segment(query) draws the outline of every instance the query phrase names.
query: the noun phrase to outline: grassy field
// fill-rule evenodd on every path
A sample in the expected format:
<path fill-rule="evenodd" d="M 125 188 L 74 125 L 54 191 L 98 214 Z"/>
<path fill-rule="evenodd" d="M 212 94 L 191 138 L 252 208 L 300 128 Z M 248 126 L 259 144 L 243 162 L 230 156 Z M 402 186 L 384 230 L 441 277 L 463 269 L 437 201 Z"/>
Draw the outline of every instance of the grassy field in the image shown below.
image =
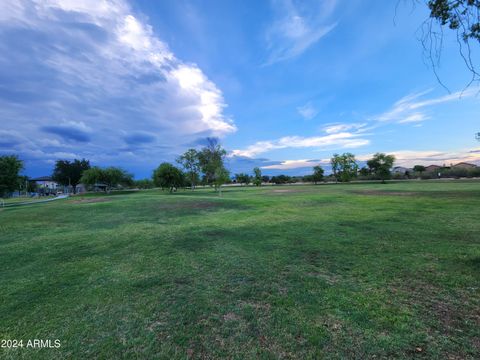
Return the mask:
<path fill-rule="evenodd" d="M 0 339 L 61 339 L 61 347 L 57 349 L 0 349 L 0 358 L 24 359 L 79 358 L 119 359 L 124 358 L 266 358 L 385 358 L 472 359 L 480 357 L 480 182 L 402 182 L 404 183 L 266 187 L 262 188 L 227 188 L 221 199 L 210 190 L 182 191 L 171 195 L 157 191 L 89 196 L 0 210 Z"/>

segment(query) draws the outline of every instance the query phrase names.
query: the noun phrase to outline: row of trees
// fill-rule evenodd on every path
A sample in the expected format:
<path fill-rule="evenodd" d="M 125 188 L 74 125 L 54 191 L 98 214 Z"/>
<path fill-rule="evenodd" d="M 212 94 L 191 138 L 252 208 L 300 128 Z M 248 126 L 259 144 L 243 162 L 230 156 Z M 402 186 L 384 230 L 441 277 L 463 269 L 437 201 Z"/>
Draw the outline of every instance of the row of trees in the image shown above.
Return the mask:
<path fill-rule="evenodd" d="M 81 183 L 88 187 L 94 187 L 100 185 L 107 191 L 120 185 L 125 187 L 129 187 L 134 185 L 133 175 L 121 168 L 112 166 L 110 167 L 103 168 L 95 166 L 91 167 L 89 160 L 83 159 L 80 160 L 76 159 L 72 161 L 66 160 L 57 160 L 55 166 L 52 176 L 53 180 L 61 185 L 70 187 L 75 194 L 77 185 Z"/>
<path fill-rule="evenodd" d="M 200 150 L 192 149 L 188 150 L 175 161 L 183 168 L 178 168 L 172 164 L 166 162 L 161 164 L 153 173 L 153 184 L 163 189 L 167 189 L 171 192 L 180 187 L 189 186 L 193 191 L 199 183 L 212 186 L 221 194 L 221 186 L 230 181 L 229 172 L 225 167 L 224 160 L 226 154 L 226 150 L 222 148 L 217 139 L 213 138 L 207 138 L 207 145 Z"/>
<path fill-rule="evenodd" d="M 182 170 L 169 163 L 162 163 L 153 173 L 152 180 L 148 179 L 133 181 L 133 175 L 121 168 L 112 166 L 103 168 L 96 166 L 91 166 L 89 160 L 84 159 L 66 160 L 60 160 L 56 161 L 52 176 L 53 180 L 59 184 L 69 188 L 75 193 L 78 185 L 83 184 L 89 188 L 100 187 L 106 191 L 119 186 L 128 187 L 150 188 L 156 186 L 172 191 L 177 188 L 187 186 L 193 189 L 199 183 L 213 186 L 221 195 L 221 185 L 230 181 L 229 173 L 224 164 L 226 152 L 215 138 L 207 138 L 207 145 L 199 151 L 191 148 L 176 160 L 182 166 Z M 0 156 L 0 196 L 3 197 L 15 191 L 34 184 L 26 177 L 20 176 L 20 171 L 24 168 L 23 163 L 16 155 Z M 256 169 L 256 175 L 261 178 L 260 170 Z"/>
<path fill-rule="evenodd" d="M 434 171 L 426 171 L 426 167 L 418 165 L 413 168 L 416 176 L 422 179 L 450 178 L 467 178 L 480 177 L 480 167 L 470 168 L 465 168 L 459 167 L 453 168 L 447 167 L 443 167 Z M 410 174 L 406 174 L 408 179 Z"/>
<path fill-rule="evenodd" d="M 133 175 L 121 168 L 115 167 L 109 167 L 103 168 L 95 166 L 84 171 L 81 177 L 80 182 L 85 185 L 91 187 L 97 186 L 100 184 L 104 187 L 105 191 L 109 191 L 110 189 L 118 187 L 119 185 L 125 187 L 132 187 L 134 184 Z"/>
<path fill-rule="evenodd" d="M 360 175 L 374 179 L 382 180 L 382 182 L 391 178 L 391 170 L 395 161 L 395 157 L 393 155 L 389 155 L 382 153 L 375 153 L 372 158 L 367 161 L 366 165 L 360 169 L 355 158 L 354 154 L 348 152 L 340 155 L 335 153 L 330 160 L 333 175 L 336 181 L 347 182 L 355 178 Z"/>
<path fill-rule="evenodd" d="M 76 159 L 72 161 L 66 160 L 57 160 L 55 164 L 54 170 L 52 176 L 53 180 L 60 184 L 64 186 L 68 186 L 72 187 L 74 194 L 76 191 L 76 187 L 81 181 L 83 173 L 91 168 L 89 160 L 84 159 L 80 160 Z"/>
<path fill-rule="evenodd" d="M 237 184 L 243 185 L 243 184 L 247 185 L 251 183 L 252 183 L 256 186 L 260 186 L 263 182 L 268 182 L 270 177 L 266 176 L 262 176 L 262 174 L 260 168 L 256 167 L 253 170 L 253 176 L 248 175 L 250 174 L 243 173 L 235 174 L 235 180 Z"/>
<path fill-rule="evenodd" d="M 95 167 L 91 167 L 89 161 L 84 159 L 80 160 L 76 159 L 72 161 L 66 160 L 60 160 L 56 161 L 52 177 L 55 182 L 66 187 L 70 187 L 74 193 L 78 184 L 82 183 L 88 187 L 92 187 L 100 183 L 107 190 L 120 186 L 130 187 L 135 185 L 133 175 L 118 167 L 109 167 L 105 168 Z M 16 191 L 36 192 L 37 188 L 36 184 L 27 177 L 19 174 L 24 168 L 24 163 L 15 155 L 0 156 L 0 197 L 4 197 Z"/>
<path fill-rule="evenodd" d="M 208 139 L 206 146 L 200 150 L 190 149 L 176 159 L 181 168 L 167 162 L 163 163 L 154 171 L 151 179 L 133 180 L 133 175 L 121 168 L 112 166 L 104 168 L 90 165 L 89 161 L 85 159 L 71 161 L 67 160 L 58 160 L 53 171 L 53 180 L 61 185 L 70 187 L 75 193 L 77 185 L 81 183 L 90 188 L 100 187 L 106 191 L 120 186 L 144 189 L 156 187 L 167 189 L 171 192 L 181 187 L 190 187 L 193 191 L 198 184 L 213 186 L 221 194 L 221 185 L 232 182 L 224 163 L 226 152 L 220 145 L 216 139 Z M 354 154 L 353 153 L 334 154 L 330 160 L 332 174 L 325 178 L 322 166 L 314 166 L 312 175 L 298 176 L 279 175 L 270 177 L 262 174 L 258 167 L 253 169 L 253 176 L 245 173 L 235 174 L 234 181 L 241 185 L 253 184 L 259 186 L 263 183 L 283 184 L 301 182 L 312 182 L 316 184 L 325 180 L 330 181 L 347 182 L 357 178 L 361 180 L 386 180 L 392 178 L 391 170 L 395 160 L 395 156 L 382 153 L 377 153 L 360 169 Z M 15 155 L 0 156 L 0 198 L 17 190 L 35 191 L 34 183 L 25 176 L 21 176 L 20 172 L 23 168 L 23 162 Z M 423 178 L 454 177 L 473 177 L 480 176 L 480 168 L 470 169 L 453 169 L 446 168 L 434 174 L 427 173 L 424 166 L 418 165 L 413 167 L 414 174 L 401 175 L 406 178 L 412 175 Z"/>

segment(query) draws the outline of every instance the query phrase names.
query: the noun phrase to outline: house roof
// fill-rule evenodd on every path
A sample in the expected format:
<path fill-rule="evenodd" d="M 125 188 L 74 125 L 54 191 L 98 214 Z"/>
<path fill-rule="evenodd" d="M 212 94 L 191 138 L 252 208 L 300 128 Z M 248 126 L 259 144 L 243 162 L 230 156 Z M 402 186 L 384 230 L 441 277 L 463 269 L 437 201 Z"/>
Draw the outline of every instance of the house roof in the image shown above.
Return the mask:
<path fill-rule="evenodd" d="M 41 176 L 43 177 L 33 178 L 29 180 L 31 181 L 53 181 L 52 177 L 50 176 Z"/>
<path fill-rule="evenodd" d="M 465 165 L 473 167 L 476 167 L 477 165 L 470 163 L 465 162 L 462 162 L 452 165 L 453 167 L 462 166 L 460 165 Z"/>

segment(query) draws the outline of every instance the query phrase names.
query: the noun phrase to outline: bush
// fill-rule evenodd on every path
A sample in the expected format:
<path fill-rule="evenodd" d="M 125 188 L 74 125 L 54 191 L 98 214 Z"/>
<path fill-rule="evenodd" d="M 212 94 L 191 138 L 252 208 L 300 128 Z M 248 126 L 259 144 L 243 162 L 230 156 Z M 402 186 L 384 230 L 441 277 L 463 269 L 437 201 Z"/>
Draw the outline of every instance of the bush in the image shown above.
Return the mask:
<path fill-rule="evenodd" d="M 285 175 L 277 175 L 279 176 L 274 176 L 271 178 L 271 182 L 275 184 L 285 184 L 291 182 L 291 178 L 289 176 Z"/>
<path fill-rule="evenodd" d="M 478 168 L 474 168 L 469 171 L 470 176 L 473 177 L 480 177 L 480 167 L 476 167 Z"/>
<path fill-rule="evenodd" d="M 137 180 L 134 182 L 134 186 L 140 189 L 150 189 L 154 187 L 153 181 L 150 179 L 140 179 L 142 180 Z"/>
<path fill-rule="evenodd" d="M 171 193 L 175 189 L 179 188 L 183 186 L 185 177 L 182 171 L 176 167 L 169 163 L 163 162 L 158 168 L 154 170 L 153 177 L 153 182 L 157 187 L 161 187 L 163 191 L 163 189 L 168 189 Z"/>
<path fill-rule="evenodd" d="M 397 180 L 403 180 L 408 179 L 408 176 L 404 174 L 399 173 L 395 173 L 392 175 L 392 179 Z"/>
<path fill-rule="evenodd" d="M 435 174 L 431 172 L 423 172 L 420 176 L 420 177 L 422 180 L 433 179 L 438 178 L 437 174 Z"/>

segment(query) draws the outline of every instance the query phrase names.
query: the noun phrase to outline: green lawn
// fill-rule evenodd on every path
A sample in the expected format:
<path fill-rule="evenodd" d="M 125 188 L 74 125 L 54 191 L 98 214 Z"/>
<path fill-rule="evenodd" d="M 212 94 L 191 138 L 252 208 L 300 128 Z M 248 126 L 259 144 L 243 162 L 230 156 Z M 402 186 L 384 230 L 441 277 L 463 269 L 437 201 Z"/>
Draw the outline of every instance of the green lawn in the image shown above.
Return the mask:
<path fill-rule="evenodd" d="M 480 182 L 426 181 L 382 184 L 361 184 L 248 188 L 226 188 L 221 199 L 208 189 L 167 194 L 160 191 L 148 191 L 90 196 L 0 210 L 0 339 L 61 339 L 61 347 L 57 349 L 0 349 L 0 358 L 50 359 L 193 358 L 326 358 L 383 358 L 474 359 L 480 356 Z"/>

